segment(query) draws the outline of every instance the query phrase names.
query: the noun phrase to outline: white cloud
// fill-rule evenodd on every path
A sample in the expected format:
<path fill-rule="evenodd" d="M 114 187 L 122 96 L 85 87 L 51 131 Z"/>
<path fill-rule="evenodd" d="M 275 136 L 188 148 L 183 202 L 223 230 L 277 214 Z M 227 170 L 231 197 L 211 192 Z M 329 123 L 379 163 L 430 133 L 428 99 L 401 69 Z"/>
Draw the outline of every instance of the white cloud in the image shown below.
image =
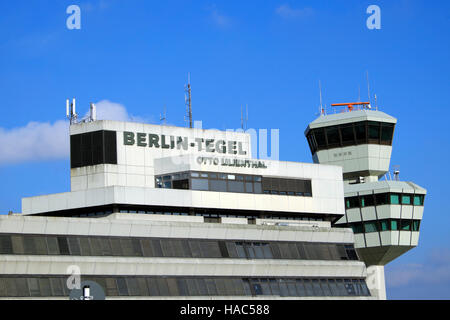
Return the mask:
<path fill-rule="evenodd" d="M 62 159 L 69 157 L 69 126 L 68 121 L 59 120 L 53 123 L 45 122 L 31 122 L 23 127 L 8 129 L 0 128 L 0 165 L 5 165 L 26 162 L 42 161 Z M 105 100 L 96 103 L 98 120 L 113 120 L 122 121 L 147 122 L 143 119 L 129 114 L 123 105 Z"/>
<path fill-rule="evenodd" d="M 291 7 L 287 4 L 283 4 L 276 9 L 276 13 L 283 18 L 288 19 L 299 18 L 303 18 L 309 16 L 313 14 L 313 9 L 311 8 L 296 9 Z"/>
<path fill-rule="evenodd" d="M 388 267 L 386 271 L 386 284 L 391 287 L 400 287 L 412 284 L 418 284 L 420 283 L 425 284 L 450 283 L 450 249 L 436 249 L 432 251 L 427 259 L 426 263 L 413 263 L 400 265 L 390 268 Z"/>
<path fill-rule="evenodd" d="M 26 126 L 7 130 L 0 128 L 0 165 L 24 162 L 33 161 L 61 159 L 66 158 L 69 154 L 69 126 L 67 122 L 62 120 L 52 123 L 29 122 Z"/>
<path fill-rule="evenodd" d="M 127 121 L 131 121 L 133 117 L 129 115 L 126 109 L 123 105 L 117 103 L 111 102 L 108 100 L 103 100 L 95 104 L 97 112 L 97 120 L 108 120 Z M 88 111 L 85 115 L 86 118 L 88 116 L 89 112 Z"/>

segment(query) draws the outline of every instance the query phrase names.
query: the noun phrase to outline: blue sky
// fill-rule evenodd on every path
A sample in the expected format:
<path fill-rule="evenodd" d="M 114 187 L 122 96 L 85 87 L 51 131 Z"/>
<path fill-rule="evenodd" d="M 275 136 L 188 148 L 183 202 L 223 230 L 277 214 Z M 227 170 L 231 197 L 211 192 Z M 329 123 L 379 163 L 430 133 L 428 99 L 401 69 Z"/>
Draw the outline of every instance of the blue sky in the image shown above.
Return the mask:
<path fill-rule="evenodd" d="M 205 1 L 105 1 L 20 0 L 0 2 L 0 96 L 2 115 L 0 121 L 0 213 L 21 212 L 21 197 L 68 191 L 70 187 L 64 99 L 75 96 L 81 114 L 88 111 L 89 102 L 103 101 L 110 113 L 122 119 L 137 119 L 157 123 L 165 104 L 169 123 L 184 126 L 184 84 L 190 71 L 193 91 L 193 114 L 195 120 L 202 120 L 205 128 L 238 128 L 240 124 L 240 108 L 243 103 L 249 106 L 249 128 L 280 129 L 280 160 L 312 162 L 303 131 L 316 116 L 319 102 L 318 81 L 322 81 L 324 104 L 357 100 L 359 86 L 362 100 L 367 98 L 365 74 L 369 70 L 371 92 L 377 94 L 379 109 L 398 118 L 391 165 L 400 165 L 401 180 L 413 181 L 428 190 L 419 246 L 388 265 L 386 271 L 388 299 L 450 299 L 450 204 L 447 200 L 448 166 L 450 158 L 448 120 L 450 110 L 448 101 L 450 65 L 449 52 L 450 2 L 446 1 Z M 81 30 L 66 29 L 66 8 L 72 4 L 81 6 Z M 381 30 L 368 30 L 366 8 L 373 3 L 381 8 Z"/>

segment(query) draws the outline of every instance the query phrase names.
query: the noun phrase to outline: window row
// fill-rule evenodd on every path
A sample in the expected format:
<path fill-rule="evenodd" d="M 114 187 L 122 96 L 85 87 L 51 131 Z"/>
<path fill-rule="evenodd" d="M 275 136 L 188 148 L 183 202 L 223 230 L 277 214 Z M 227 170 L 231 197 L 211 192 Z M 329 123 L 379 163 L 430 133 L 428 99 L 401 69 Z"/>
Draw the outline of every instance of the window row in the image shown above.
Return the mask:
<path fill-rule="evenodd" d="M 319 217 L 315 218 L 301 215 L 297 214 L 291 215 L 283 215 L 282 213 L 274 215 L 272 214 L 265 214 L 261 216 L 257 214 L 252 215 L 238 214 L 207 213 L 203 213 L 197 212 L 192 215 L 198 216 L 202 216 L 206 218 L 244 218 L 249 219 L 262 218 L 267 219 L 288 220 L 311 221 L 324 221 L 324 217 Z M 136 210 L 120 209 L 119 212 L 122 213 L 147 214 L 173 215 L 180 215 L 185 216 L 190 215 L 186 212 L 174 211 L 160 211 L 140 210 Z M 81 214 L 80 217 L 90 216 Z"/>
<path fill-rule="evenodd" d="M 392 145 L 392 141 L 395 124 L 382 122 L 368 121 L 359 122 L 312 129 L 308 131 L 306 135 L 312 154 L 314 154 L 318 151 L 323 150 L 354 145 L 367 144 L 371 144 Z"/>
<path fill-rule="evenodd" d="M 226 192 L 251 193 L 262 193 L 261 184 L 262 176 L 246 175 L 210 172 L 182 172 L 180 173 L 169 174 L 155 177 L 155 185 L 157 188 L 184 189 L 209 191 Z"/>
<path fill-rule="evenodd" d="M 0 235 L 0 254 L 52 255 L 97 256 L 161 257 L 200 258 L 234 258 L 257 259 L 287 259 L 322 260 L 358 260 L 353 245 L 326 243 L 292 242 L 258 242 L 193 239 L 145 238 L 134 238 L 71 236 L 4 235 Z"/>
<path fill-rule="evenodd" d="M 420 231 L 420 224 L 421 220 L 401 219 L 384 219 L 375 221 L 361 222 L 351 223 L 343 225 L 336 225 L 339 227 L 347 227 L 352 228 L 355 234 L 362 233 L 366 233 L 386 231 Z"/>
<path fill-rule="evenodd" d="M 254 193 L 259 194 L 263 193 L 296 196 L 312 196 L 311 185 L 311 180 L 295 179 L 273 178 L 264 177 L 252 175 L 230 174 L 226 173 L 206 172 L 184 172 L 180 173 L 169 174 L 155 177 L 155 186 L 158 188 L 181 189 L 224 192 L 249 193 Z"/>
<path fill-rule="evenodd" d="M 411 194 L 389 193 L 377 193 L 379 194 L 359 195 L 361 196 L 347 197 L 345 199 L 345 203 L 346 209 L 367 207 L 372 206 L 376 206 L 388 204 L 398 204 L 405 205 L 424 206 L 424 194 Z"/>
<path fill-rule="evenodd" d="M 261 295 L 290 297 L 356 296 L 371 296 L 364 279 L 329 279 L 291 278 L 258 278 L 192 277 L 153 277 L 145 276 L 139 277 L 113 276 L 82 276 L 81 281 L 93 281 L 99 284 L 104 290 L 106 296 L 153 296 L 157 297 L 168 296 L 257 296 Z M 70 293 L 66 284 L 66 277 L 56 276 L 45 276 L 7 277 L 1 276 L 0 281 L 0 297 L 69 297 Z"/>
<path fill-rule="evenodd" d="M 280 280 L 274 279 L 249 279 L 251 289 L 253 295 L 293 296 L 298 296 L 302 297 L 307 296 L 315 297 L 326 296 L 370 296 L 370 293 L 364 280 L 360 279 L 293 279 Z"/>
<path fill-rule="evenodd" d="M 50 216 L 89 217 L 99 217 L 106 216 L 115 212 L 123 213 L 142 214 L 171 215 L 188 216 L 186 215 L 221 218 L 221 217 L 256 219 L 272 219 L 314 221 L 330 221 L 338 217 L 338 215 L 323 214 L 299 212 L 288 213 L 288 212 L 248 210 L 238 210 L 206 208 L 172 207 L 121 205 L 110 205 L 106 206 L 101 206 L 97 207 L 53 212 L 42 214 L 44 216 Z M 253 221 L 248 222 L 253 224 Z"/>

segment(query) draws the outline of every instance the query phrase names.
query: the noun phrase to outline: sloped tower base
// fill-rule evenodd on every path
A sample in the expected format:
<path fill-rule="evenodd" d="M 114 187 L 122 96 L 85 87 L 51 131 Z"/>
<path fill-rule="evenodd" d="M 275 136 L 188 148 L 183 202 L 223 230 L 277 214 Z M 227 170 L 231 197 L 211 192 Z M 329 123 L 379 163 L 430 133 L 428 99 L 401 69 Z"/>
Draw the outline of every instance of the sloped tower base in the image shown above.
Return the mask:
<path fill-rule="evenodd" d="M 413 246 L 382 246 L 384 247 L 361 248 L 357 249 L 358 254 L 361 259 L 366 263 L 366 266 L 381 265 L 383 266 L 415 247 Z"/>

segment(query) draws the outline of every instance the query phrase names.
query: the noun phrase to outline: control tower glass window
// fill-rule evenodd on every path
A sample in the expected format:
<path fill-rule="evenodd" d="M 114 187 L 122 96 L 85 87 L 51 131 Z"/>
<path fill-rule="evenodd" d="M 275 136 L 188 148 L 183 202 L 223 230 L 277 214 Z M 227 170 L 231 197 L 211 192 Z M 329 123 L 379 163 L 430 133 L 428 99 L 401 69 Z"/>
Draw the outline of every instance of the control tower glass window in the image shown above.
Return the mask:
<path fill-rule="evenodd" d="M 378 122 L 369 122 L 368 127 L 368 142 L 371 143 L 377 144 L 379 143 L 380 135 L 380 123 Z"/>
<path fill-rule="evenodd" d="M 340 129 L 341 131 L 342 141 L 342 145 L 345 146 L 347 146 L 355 144 L 355 138 L 353 125 L 351 124 L 352 125 L 343 126 L 342 125 Z"/>
<path fill-rule="evenodd" d="M 367 142 L 366 137 L 367 139 L 366 128 L 366 124 L 365 122 L 355 123 L 355 128 L 356 140 L 357 144 L 363 144 Z"/>
<path fill-rule="evenodd" d="M 316 153 L 317 151 L 354 145 L 367 144 L 371 144 L 392 145 L 392 141 L 395 124 L 391 123 L 378 122 L 374 121 L 363 121 L 361 122 L 351 123 L 319 128 L 310 129 L 306 135 L 312 154 Z"/>
<path fill-rule="evenodd" d="M 384 145 L 391 145 L 393 136 L 394 126 L 393 124 L 386 123 L 382 123 L 381 132 L 381 141 L 380 143 Z"/>
<path fill-rule="evenodd" d="M 338 147 L 340 146 L 340 139 L 338 127 L 334 126 L 326 129 L 327 135 L 328 146 L 329 148 Z"/>

